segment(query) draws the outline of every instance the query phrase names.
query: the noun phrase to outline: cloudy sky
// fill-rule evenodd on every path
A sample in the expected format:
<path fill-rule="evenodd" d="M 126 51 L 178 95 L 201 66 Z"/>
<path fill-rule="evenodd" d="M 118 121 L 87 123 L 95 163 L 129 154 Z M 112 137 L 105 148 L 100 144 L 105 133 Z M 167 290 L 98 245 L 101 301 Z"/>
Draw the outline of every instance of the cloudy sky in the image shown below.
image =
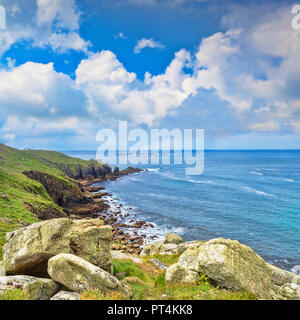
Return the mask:
<path fill-rule="evenodd" d="M 120 120 L 127 120 L 130 128 L 205 129 L 206 149 L 300 148 L 300 32 L 292 28 L 294 1 L 163 0 L 0 0 L 0 4 L 6 9 L 6 30 L 0 30 L 0 142 L 21 148 L 25 147 L 67 150 L 95 149 L 98 145 L 96 138 L 97 131 L 102 128 L 115 128 Z"/>

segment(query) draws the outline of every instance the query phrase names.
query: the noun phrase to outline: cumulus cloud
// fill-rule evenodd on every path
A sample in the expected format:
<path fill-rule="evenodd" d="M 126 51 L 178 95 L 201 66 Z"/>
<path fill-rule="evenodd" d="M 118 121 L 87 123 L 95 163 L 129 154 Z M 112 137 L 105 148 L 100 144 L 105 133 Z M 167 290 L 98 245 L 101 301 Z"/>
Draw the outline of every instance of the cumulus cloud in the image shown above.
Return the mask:
<path fill-rule="evenodd" d="M 139 79 L 135 73 L 128 71 L 112 51 L 106 50 L 96 53 L 89 53 L 88 57 L 80 62 L 76 71 L 74 80 L 64 74 L 57 72 L 52 64 L 41 64 L 30 62 L 16 67 L 11 60 L 8 68 L 0 71 L 0 108 L 8 116 L 0 135 L 12 140 L 18 134 L 46 134 L 61 132 L 72 132 L 87 135 L 96 130 L 98 123 L 123 119 L 129 120 L 134 124 L 158 125 L 160 121 L 175 112 L 187 107 L 189 99 L 193 98 L 193 113 L 201 117 L 201 109 L 196 109 L 200 104 L 204 91 L 224 102 L 224 109 L 218 108 L 218 118 L 230 112 L 234 112 L 238 120 L 240 132 L 273 132 L 277 131 L 300 132 L 300 92 L 299 35 L 290 26 L 290 12 L 288 6 L 280 6 L 263 8 L 254 5 L 246 10 L 244 6 L 235 6 L 222 20 L 228 31 L 216 33 L 202 40 L 193 53 L 183 49 L 176 52 L 165 71 L 157 75 L 146 72 L 143 80 Z M 60 33 L 52 33 L 42 45 L 49 43 L 56 50 L 62 50 L 63 45 L 75 47 L 78 51 L 84 45 L 77 33 L 74 29 L 66 38 Z M 39 23 L 64 25 L 76 29 L 79 17 L 75 14 L 72 19 L 62 22 L 58 8 L 56 13 L 45 11 L 45 17 Z M 138 44 L 137 52 L 152 45 L 147 42 L 153 38 Z M 8 44 L 14 42 L 14 34 L 10 32 L 7 36 Z M 204 110 L 213 115 L 216 108 Z M 25 38 L 32 31 L 23 29 Z M 71 35 L 73 40 L 68 44 L 68 39 Z"/>
<path fill-rule="evenodd" d="M 30 42 L 32 46 L 39 47 L 44 47 L 48 46 L 54 50 L 63 51 L 71 50 L 86 51 L 90 44 L 79 36 L 79 32 L 80 12 L 76 6 L 75 0 L 27 0 L 26 2 L 15 0 L 3 0 L 1 4 L 6 8 L 7 14 L 7 26 L 6 30 L 0 33 L 0 56 L 8 50 L 14 44 L 24 40 Z"/>
<path fill-rule="evenodd" d="M 148 48 L 164 48 L 164 45 L 156 41 L 152 38 L 146 39 L 148 38 L 143 38 L 139 40 L 138 41 L 135 47 L 134 48 L 134 53 L 136 54 L 140 53 L 143 49 Z"/>

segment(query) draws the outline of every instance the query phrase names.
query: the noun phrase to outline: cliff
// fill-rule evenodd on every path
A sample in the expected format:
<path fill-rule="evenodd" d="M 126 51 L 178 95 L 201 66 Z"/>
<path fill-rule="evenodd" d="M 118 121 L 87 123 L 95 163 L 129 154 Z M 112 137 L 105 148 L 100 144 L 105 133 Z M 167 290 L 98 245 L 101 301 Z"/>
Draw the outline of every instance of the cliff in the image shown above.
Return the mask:
<path fill-rule="evenodd" d="M 5 233 L 13 230 L 21 226 L 25 226 L 40 220 L 65 217 L 72 212 L 71 208 L 81 205 L 91 205 L 93 201 L 84 191 L 79 183 L 76 179 L 80 180 L 103 179 L 108 175 L 112 174 L 112 170 L 108 165 L 99 163 L 93 160 L 87 161 L 77 158 L 73 158 L 61 153 L 53 151 L 33 150 L 18 150 L 0 143 L 0 257 L 5 240 Z M 88 209 L 84 209 L 83 212 L 88 212 Z"/>

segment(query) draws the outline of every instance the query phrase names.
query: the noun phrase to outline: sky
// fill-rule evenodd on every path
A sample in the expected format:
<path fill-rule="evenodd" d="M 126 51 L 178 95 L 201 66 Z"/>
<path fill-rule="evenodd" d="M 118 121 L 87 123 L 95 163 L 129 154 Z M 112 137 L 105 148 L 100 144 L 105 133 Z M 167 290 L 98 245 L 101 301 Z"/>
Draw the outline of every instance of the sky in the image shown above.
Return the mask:
<path fill-rule="evenodd" d="M 6 30 L 0 30 L 0 142 L 19 148 L 35 148 L 57 150 L 95 150 L 99 144 L 96 137 L 98 130 L 109 128 L 116 130 L 120 121 L 127 121 L 129 129 L 141 128 L 147 131 L 154 129 L 205 129 L 205 148 L 210 149 L 300 149 L 300 30 L 300 19 L 295 1 L 263 0 L 257 1 L 195 0 L 0 0 L 6 12 Z"/>

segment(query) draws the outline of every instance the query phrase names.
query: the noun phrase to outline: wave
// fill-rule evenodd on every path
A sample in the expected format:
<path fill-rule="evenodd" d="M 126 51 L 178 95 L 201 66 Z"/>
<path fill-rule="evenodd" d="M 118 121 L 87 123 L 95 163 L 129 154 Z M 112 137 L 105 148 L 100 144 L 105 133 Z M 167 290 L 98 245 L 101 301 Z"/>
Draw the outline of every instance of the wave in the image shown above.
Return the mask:
<path fill-rule="evenodd" d="M 188 178 L 183 178 L 177 177 L 169 173 L 164 173 L 160 172 L 161 175 L 166 177 L 170 179 L 170 180 L 174 180 L 186 182 L 198 184 L 214 184 L 214 182 L 210 180 L 196 180 Z"/>
<path fill-rule="evenodd" d="M 295 182 L 293 179 L 287 178 L 282 178 L 268 177 L 274 180 L 278 180 L 292 183 L 296 183 Z"/>
<path fill-rule="evenodd" d="M 159 172 L 160 170 L 160 168 L 147 168 L 146 170 L 149 172 Z"/>
<path fill-rule="evenodd" d="M 240 188 L 248 192 L 255 193 L 255 194 L 260 195 L 272 197 L 276 197 L 275 195 L 271 194 L 255 189 L 247 187 L 244 187 Z"/>
<path fill-rule="evenodd" d="M 250 174 L 258 175 L 263 176 L 263 173 L 255 171 L 251 171 Z"/>

